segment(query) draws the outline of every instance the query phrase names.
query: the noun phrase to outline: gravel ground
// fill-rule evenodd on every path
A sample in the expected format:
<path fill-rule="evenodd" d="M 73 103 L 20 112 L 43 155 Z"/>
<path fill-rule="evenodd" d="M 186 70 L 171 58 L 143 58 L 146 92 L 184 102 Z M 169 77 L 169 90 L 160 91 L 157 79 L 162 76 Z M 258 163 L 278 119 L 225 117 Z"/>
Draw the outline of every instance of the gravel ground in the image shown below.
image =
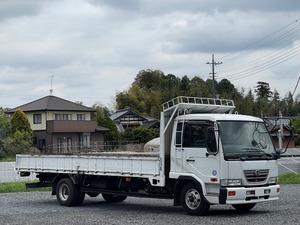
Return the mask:
<path fill-rule="evenodd" d="M 300 224 L 299 195 L 300 185 L 283 185 L 280 200 L 257 204 L 255 208 L 251 211 L 246 213 L 239 213 L 230 206 L 212 206 L 208 214 L 202 217 L 186 215 L 181 207 L 172 207 L 172 200 L 133 198 L 129 198 L 121 203 L 107 203 L 100 197 L 95 198 L 87 197 L 82 206 L 76 207 L 65 207 L 58 205 L 55 196 L 51 196 L 49 192 L 37 192 L 0 194 L 0 224 L 28 224 L 32 225 L 39 224 L 95 224 L 116 225 L 153 224 L 157 225 L 164 224 L 190 224 L 252 224 L 273 224 Z"/>

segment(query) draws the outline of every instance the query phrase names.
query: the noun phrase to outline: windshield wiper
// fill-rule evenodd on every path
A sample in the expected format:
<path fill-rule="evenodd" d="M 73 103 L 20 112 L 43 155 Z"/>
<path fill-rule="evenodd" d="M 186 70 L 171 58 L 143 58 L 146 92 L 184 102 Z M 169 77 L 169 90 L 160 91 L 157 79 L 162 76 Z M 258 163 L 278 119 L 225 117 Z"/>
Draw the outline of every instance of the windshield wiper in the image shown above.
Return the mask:
<path fill-rule="evenodd" d="M 246 150 L 246 152 L 253 153 L 259 153 L 258 157 L 259 156 L 261 157 L 265 156 L 269 157 L 273 157 L 274 155 L 270 153 L 268 153 L 260 149 L 254 148 L 242 148 L 242 150 Z"/>

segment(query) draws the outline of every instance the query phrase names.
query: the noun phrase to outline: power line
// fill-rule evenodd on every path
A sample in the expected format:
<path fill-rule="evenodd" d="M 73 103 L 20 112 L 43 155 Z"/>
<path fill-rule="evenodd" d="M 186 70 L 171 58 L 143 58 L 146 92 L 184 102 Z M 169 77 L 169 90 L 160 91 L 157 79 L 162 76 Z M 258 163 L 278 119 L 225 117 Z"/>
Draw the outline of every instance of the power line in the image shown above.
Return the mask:
<path fill-rule="evenodd" d="M 299 44 L 296 48 L 289 50 L 287 50 L 283 53 L 282 53 L 278 56 L 271 58 L 264 59 L 260 59 L 261 61 L 263 60 L 265 61 L 261 63 L 254 67 L 249 68 L 226 76 L 228 78 L 232 78 L 236 80 L 237 79 L 244 78 L 245 76 L 255 74 L 262 71 L 278 65 L 300 54 L 300 46 Z"/>
<path fill-rule="evenodd" d="M 251 47 L 260 42 L 261 42 L 270 37 L 290 26 L 294 24 L 294 23 L 298 23 L 299 21 L 298 19 L 296 20 L 291 23 L 286 25 L 274 32 L 273 32 L 270 34 L 256 41 L 241 49 L 229 54 L 224 56 L 219 59 L 219 60 L 223 59 L 221 60 L 226 61 L 232 59 L 234 58 L 231 58 L 228 59 L 229 55 L 230 56 L 245 50 Z M 238 57 L 237 55 L 236 57 L 233 57 L 235 58 Z"/>
<path fill-rule="evenodd" d="M 262 56 L 261 58 L 257 58 L 254 60 L 247 63 L 245 63 L 241 65 L 233 67 L 230 68 L 225 71 L 222 72 L 224 72 L 237 70 L 251 65 L 255 64 L 259 62 L 264 58 L 271 57 L 281 54 L 283 54 L 279 51 L 286 48 L 286 46 L 283 46 L 277 49 L 272 52 Z M 294 31 L 296 32 L 300 31 L 300 29 L 296 30 L 298 31 Z M 252 54 L 246 53 L 244 53 L 250 55 Z M 282 37 L 280 40 L 283 39 Z M 280 52 L 277 54 L 275 53 Z"/>
<path fill-rule="evenodd" d="M 255 44 L 260 43 L 256 48 L 261 47 L 267 47 L 272 46 L 272 48 L 277 48 L 271 52 L 269 51 L 261 56 L 254 58 L 255 56 L 250 57 L 255 59 L 251 61 L 243 63 L 243 64 L 230 68 L 225 71 L 222 71 L 222 77 L 227 79 L 236 80 L 251 76 L 268 69 L 278 65 L 290 59 L 295 57 L 300 54 L 300 45 L 298 44 L 291 48 L 287 48 L 288 45 L 292 45 L 296 41 L 294 40 L 299 40 L 300 36 L 295 36 L 288 41 L 282 41 L 300 31 L 300 23 L 298 19 L 261 39 L 249 45 L 242 49 L 243 50 L 255 45 Z M 237 59 L 241 60 L 242 57 L 249 56 L 254 53 L 259 52 L 253 48 L 252 50 L 244 52 L 237 51 L 220 58 L 223 59 L 230 60 L 231 63 Z M 266 43 L 262 43 L 266 39 L 276 35 L 276 36 Z M 298 24 L 294 27 L 290 28 L 291 24 L 292 25 L 296 23 Z M 276 47 L 279 46 L 280 48 Z M 281 32 L 284 31 L 284 33 Z"/>

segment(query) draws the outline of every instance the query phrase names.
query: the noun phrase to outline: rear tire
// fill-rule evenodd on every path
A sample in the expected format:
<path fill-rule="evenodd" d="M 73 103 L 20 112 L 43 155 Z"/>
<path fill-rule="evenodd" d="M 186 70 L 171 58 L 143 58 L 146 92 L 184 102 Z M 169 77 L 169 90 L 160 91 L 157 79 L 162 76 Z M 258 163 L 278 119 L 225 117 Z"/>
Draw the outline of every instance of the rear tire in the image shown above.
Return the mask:
<path fill-rule="evenodd" d="M 186 213 L 190 214 L 191 215 L 196 215 L 200 216 L 205 214 L 209 210 L 210 206 L 209 204 L 204 197 L 202 192 L 202 188 L 198 185 L 194 183 L 188 183 L 182 189 L 180 198 L 181 200 L 181 204 Z"/>
<path fill-rule="evenodd" d="M 57 183 L 56 188 L 56 197 L 59 203 L 64 206 L 71 206 L 80 205 L 83 201 L 85 197 L 85 193 L 80 192 L 79 188 L 77 185 L 73 184 L 72 180 L 69 178 L 63 178 Z"/>
<path fill-rule="evenodd" d="M 120 195 L 106 194 L 102 194 L 102 196 L 106 202 L 112 203 L 113 202 L 120 202 L 124 201 L 127 197 L 128 196 Z"/>
<path fill-rule="evenodd" d="M 249 204 L 240 204 L 232 205 L 236 210 L 241 211 L 248 211 L 254 208 L 256 204 L 257 203 L 251 203 Z"/>

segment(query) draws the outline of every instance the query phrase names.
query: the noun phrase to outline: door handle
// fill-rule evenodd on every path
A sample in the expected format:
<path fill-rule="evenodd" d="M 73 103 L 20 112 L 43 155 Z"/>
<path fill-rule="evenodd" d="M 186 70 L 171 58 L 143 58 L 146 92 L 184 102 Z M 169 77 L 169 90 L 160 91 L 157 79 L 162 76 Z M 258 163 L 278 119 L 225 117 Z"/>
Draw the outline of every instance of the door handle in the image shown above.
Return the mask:
<path fill-rule="evenodd" d="M 186 159 L 187 162 L 195 162 L 195 160 L 193 159 Z"/>

